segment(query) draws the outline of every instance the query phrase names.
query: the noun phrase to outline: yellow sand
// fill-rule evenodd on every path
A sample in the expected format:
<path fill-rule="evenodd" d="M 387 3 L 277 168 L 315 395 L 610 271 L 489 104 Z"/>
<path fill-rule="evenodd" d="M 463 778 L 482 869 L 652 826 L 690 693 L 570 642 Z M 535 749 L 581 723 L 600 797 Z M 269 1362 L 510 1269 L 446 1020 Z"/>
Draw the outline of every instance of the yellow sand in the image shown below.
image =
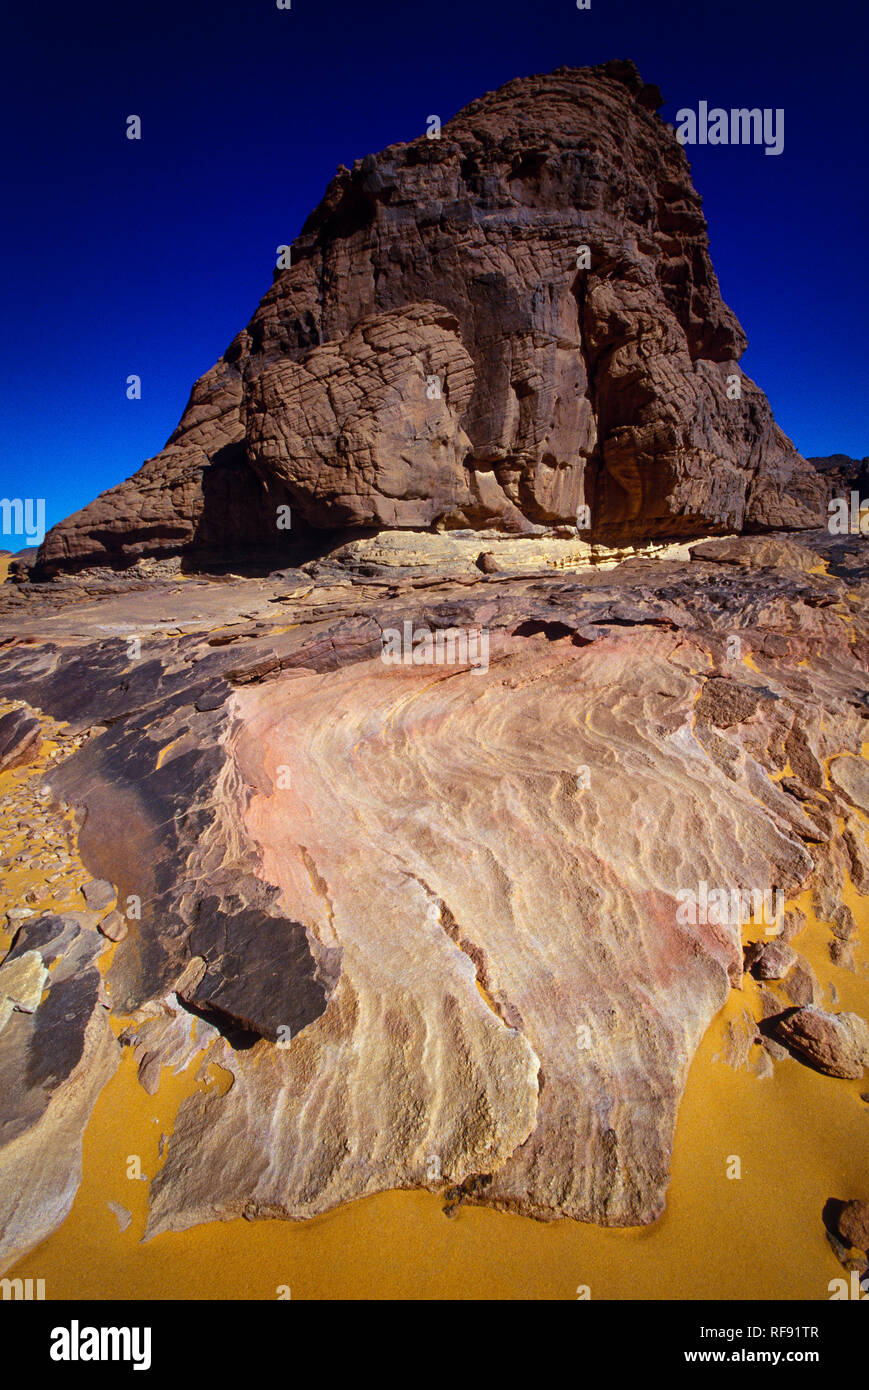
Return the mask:
<path fill-rule="evenodd" d="M 392 1192 L 368 1198 L 309 1222 L 216 1222 L 140 1244 L 146 1216 L 147 1183 L 128 1175 L 134 1155 L 149 1180 L 160 1166 L 159 1137 L 170 1133 L 179 1102 L 198 1086 L 227 1087 L 227 1075 L 212 1065 L 197 1083 L 201 1055 L 179 1076 L 164 1068 L 158 1093 L 151 1098 L 138 1084 L 131 1050 L 98 1100 L 84 1139 L 84 1179 L 63 1226 L 8 1274 L 45 1279 L 47 1298 L 276 1298 L 289 1288 L 294 1299 L 574 1298 L 587 1285 L 592 1298 L 828 1299 L 828 1283 L 843 1273 L 825 1238 L 820 1214 L 827 1198 L 869 1197 L 869 1107 L 860 1097 L 868 1084 L 827 1078 L 790 1059 L 775 1063 L 774 1076 L 762 1079 L 748 1070 L 736 1071 L 721 1060 L 725 1029 L 747 1004 L 758 1017 L 758 986 L 747 977 L 744 992 L 734 990 L 697 1052 L 679 1115 L 666 1214 L 652 1227 L 613 1231 L 565 1221 L 550 1224 L 464 1205 L 452 1219 L 443 1215 L 443 1199 L 425 1192 Z M 861 927 L 854 974 L 830 964 L 829 929 L 811 916 L 795 947 L 811 962 L 826 989 L 834 981 L 840 1007 L 869 1016 L 868 903 L 849 883 L 843 892 Z M 110 1200 L 132 1212 L 132 1224 L 121 1233 Z M 27 771 L 0 776 L 0 796 L 10 784 Z M 796 900 L 807 911 L 810 893 Z"/>
<path fill-rule="evenodd" d="M 86 905 L 80 891 L 81 884 L 91 877 L 76 855 L 74 818 L 71 812 L 63 818 L 55 818 L 55 829 L 61 829 L 67 842 L 65 848 L 72 860 L 71 866 L 52 865 L 43 872 L 18 865 L 3 869 L 0 879 L 0 915 L 10 908 L 27 907 L 36 917 L 45 911 L 83 910 Z M 35 855 L 41 847 L 40 841 L 24 832 L 14 798 L 17 791 L 31 785 L 37 788 L 62 752 L 55 737 L 65 726 L 47 718 L 43 722 L 44 736 L 38 759 L 32 764 L 0 774 L 0 797 L 13 797 L 12 805 L 0 808 L 0 847 L 5 856 L 12 857 L 25 853 Z M 12 937 L 8 930 L 0 924 L 0 953 L 9 949 Z M 15 707 L 15 702 L 0 700 L 0 715 Z M 48 883 L 47 875 L 60 874 L 56 882 Z M 25 902 L 27 893 L 35 893 L 35 901 Z"/>

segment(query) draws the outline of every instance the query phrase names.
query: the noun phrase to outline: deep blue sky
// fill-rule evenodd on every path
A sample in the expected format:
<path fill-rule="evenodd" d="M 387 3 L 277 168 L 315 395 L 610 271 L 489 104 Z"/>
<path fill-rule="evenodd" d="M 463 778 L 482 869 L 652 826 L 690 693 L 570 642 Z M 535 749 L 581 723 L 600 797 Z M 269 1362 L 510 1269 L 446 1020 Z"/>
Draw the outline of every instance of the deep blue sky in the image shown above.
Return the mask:
<path fill-rule="evenodd" d="M 867 419 L 867 105 L 865 8 L 853 0 L 643 0 L 592 0 L 591 11 L 577 11 L 574 0 L 422 0 L 293 0 L 290 12 L 277 11 L 274 0 L 157 0 L 30 4 L 19 2 L 4 20 L 0 56 L 4 193 L 0 496 L 45 496 L 49 526 L 131 473 L 161 448 L 179 419 L 193 382 L 220 355 L 271 283 L 275 246 L 292 240 L 339 164 L 423 132 L 430 112 L 446 120 L 470 100 L 518 75 L 630 56 L 665 96 L 664 120 L 702 99 L 713 105 L 785 108 L 785 152 L 774 158 L 755 146 L 687 149 L 710 228 L 712 255 L 723 292 L 750 337 L 742 368 L 767 391 L 780 424 L 804 454 L 869 454 Z M 133 371 L 143 378 L 143 400 L 127 401 L 124 380 Z M 133 112 L 143 119 L 142 142 L 125 139 L 125 118 Z"/>

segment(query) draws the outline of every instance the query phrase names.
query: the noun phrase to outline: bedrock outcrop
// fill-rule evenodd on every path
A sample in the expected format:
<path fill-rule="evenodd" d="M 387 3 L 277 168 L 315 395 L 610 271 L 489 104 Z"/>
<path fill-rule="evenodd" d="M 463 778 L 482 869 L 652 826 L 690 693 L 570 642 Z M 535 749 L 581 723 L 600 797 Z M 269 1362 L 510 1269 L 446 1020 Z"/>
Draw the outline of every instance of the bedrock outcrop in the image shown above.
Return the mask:
<path fill-rule="evenodd" d="M 78 913 L 59 915 L 47 913 L 22 925 L 0 966 L 0 1256 L 0 1270 L 58 1226 L 70 1208 L 81 1178 L 83 1132 L 96 1097 L 120 1061 L 120 1051 L 109 1027 L 106 1001 L 96 961 L 107 943 Z"/>
<path fill-rule="evenodd" d="M 610 545 L 651 538 L 824 525 L 827 484 L 777 427 L 764 394 L 739 368 L 745 335 L 721 297 L 710 259 L 706 223 L 683 148 L 656 112 L 662 99 L 628 61 L 514 80 L 467 106 L 432 139 L 425 134 L 339 168 L 252 318 L 213 368 L 196 383 L 180 423 L 163 450 L 135 475 L 50 531 L 39 552 L 39 572 L 181 552 L 192 564 L 290 553 L 326 532 L 409 527 L 492 527 L 520 534 L 580 522 L 585 539 Z M 278 510 L 290 506 L 292 529 L 278 529 Z"/>
<path fill-rule="evenodd" d="M 800 538 L 756 536 L 693 546 L 693 558 L 636 559 L 580 575 L 556 569 L 541 542 L 541 569 L 469 573 L 345 556 L 254 580 L 103 575 L 0 592 L 8 635 L 0 653 L 0 692 L 67 721 L 70 752 L 45 775 L 52 805 L 75 809 L 87 878 L 109 881 L 98 900 L 125 919 L 104 984 L 147 1091 L 205 1047 L 228 1083 L 182 1100 L 159 1169 L 150 1175 L 148 1235 L 233 1216 L 306 1218 L 383 1189 L 422 1187 L 544 1219 L 570 1217 L 613 1225 L 646 1225 L 664 1210 L 676 1117 L 690 1062 L 710 1021 L 743 977 L 743 917 L 684 910 L 714 888 L 796 898 L 807 889 L 830 942 L 856 935 L 846 907 L 869 892 L 864 748 L 868 735 L 865 542 L 820 531 Z M 50 1010 L 31 976 L 54 924 L 28 919 L 0 970 L 33 1015 L 12 1013 L 0 1036 L 0 1070 L 21 1089 L 23 1163 L 12 1169 L 24 1214 L 6 1258 L 40 1238 L 63 1211 L 40 1195 L 38 1153 L 54 1153 L 53 1119 L 27 1081 L 55 1065 Z M 829 1013 L 799 956 L 802 915 L 786 913 L 775 968 L 762 972 L 767 1011 L 745 1037 L 768 1042 L 767 1066 L 813 1065 L 863 1028 L 850 1011 Z M 488 634 L 485 662 L 384 662 L 384 635 L 406 630 Z M 86 1067 L 80 1039 L 105 1026 L 91 985 L 69 986 L 62 1018 Z M 108 945 L 98 923 L 82 922 L 67 969 L 81 971 Z M 88 1088 L 80 1108 L 57 1109 L 65 1146 L 78 1141 L 94 1094 Z M 866 1054 L 861 1042 L 823 1084 L 847 1089 Z M 94 1086 L 105 1079 L 94 1033 Z M 10 1173 L 0 1145 L 0 1191 Z"/>

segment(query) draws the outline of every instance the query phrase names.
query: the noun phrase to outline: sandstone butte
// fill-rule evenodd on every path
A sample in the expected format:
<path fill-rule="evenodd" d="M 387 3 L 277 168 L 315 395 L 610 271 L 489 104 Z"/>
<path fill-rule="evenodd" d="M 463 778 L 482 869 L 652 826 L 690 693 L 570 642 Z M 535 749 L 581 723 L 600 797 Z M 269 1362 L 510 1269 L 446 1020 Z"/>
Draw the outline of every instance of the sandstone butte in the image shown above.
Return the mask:
<path fill-rule="evenodd" d="M 149 1181 L 147 1237 L 233 1216 L 309 1218 L 366 1194 L 413 1186 L 531 1216 L 627 1226 L 653 1223 L 664 1210 L 676 1115 L 694 1051 L 748 967 L 764 983 L 730 1056 L 759 1072 L 810 1065 L 858 1111 L 868 1043 L 861 935 L 869 890 L 866 539 L 825 529 L 831 475 L 799 456 L 738 364 L 746 340 L 720 296 L 685 155 L 630 62 L 513 81 L 464 109 L 441 131 L 340 168 L 249 324 L 202 379 L 162 454 L 48 534 L 34 564 L 1 588 L 0 696 L 14 758 L 0 785 L 0 815 L 18 817 L 27 835 L 7 848 L 7 954 L 0 966 L 0 1267 L 8 1267 L 64 1221 L 79 1179 L 82 1135 L 97 1095 L 129 1046 L 149 1095 L 171 1071 L 217 1066 L 226 1083 L 187 1095 Z M 785 896 L 781 941 L 743 956 L 743 922 L 679 914 L 685 892 L 705 884 Z M 383 632 L 485 630 L 487 669 L 383 663 Z M 843 1012 L 799 952 L 809 904 L 850 1007 Z M 75 855 L 43 844 L 75 817 Z M 79 853 L 94 886 L 75 880 Z"/>
<path fill-rule="evenodd" d="M 588 506 L 591 525 L 583 539 L 605 544 L 733 531 L 818 526 L 825 486 L 776 426 L 763 393 L 738 368 L 746 337 L 722 299 L 709 256 L 706 224 L 684 150 L 655 111 L 663 99 L 627 61 L 513 81 L 466 107 L 431 140 L 425 134 L 339 169 L 250 322 L 198 383 L 167 446 L 138 473 L 50 531 L 38 553 L 41 571 L 179 553 L 204 559 L 287 548 L 275 519 L 279 505 L 291 506 L 294 534 L 365 528 L 485 528 L 522 534 L 576 522 L 579 507 Z M 728 397 L 728 378 L 738 381 L 739 399 Z"/>

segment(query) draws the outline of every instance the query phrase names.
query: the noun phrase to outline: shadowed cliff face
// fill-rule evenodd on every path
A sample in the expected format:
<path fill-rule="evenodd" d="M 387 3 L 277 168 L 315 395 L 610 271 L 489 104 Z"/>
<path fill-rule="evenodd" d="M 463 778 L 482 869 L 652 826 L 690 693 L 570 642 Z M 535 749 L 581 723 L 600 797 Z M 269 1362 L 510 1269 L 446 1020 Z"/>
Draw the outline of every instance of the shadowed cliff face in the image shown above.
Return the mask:
<path fill-rule="evenodd" d="M 193 561 L 275 549 L 277 507 L 291 504 L 295 539 L 304 540 L 310 528 L 492 527 L 520 533 L 577 522 L 578 508 L 589 507 L 585 538 L 612 544 L 645 538 L 824 524 L 824 485 L 775 425 L 764 394 L 738 371 L 745 336 L 721 297 L 708 252 L 706 226 L 683 149 L 655 112 L 661 99 L 628 62 L 516 80 L 473 103 L 444 126 L 437 140 L 422 136 L 340 169 L 292 247 L 292 268 L 279 271 L 250 323 L 194 388 L 181 422 L 164 449 L 134 476 L 49 532 L 39 554 L 42 572 L 180 551 Z"/>

